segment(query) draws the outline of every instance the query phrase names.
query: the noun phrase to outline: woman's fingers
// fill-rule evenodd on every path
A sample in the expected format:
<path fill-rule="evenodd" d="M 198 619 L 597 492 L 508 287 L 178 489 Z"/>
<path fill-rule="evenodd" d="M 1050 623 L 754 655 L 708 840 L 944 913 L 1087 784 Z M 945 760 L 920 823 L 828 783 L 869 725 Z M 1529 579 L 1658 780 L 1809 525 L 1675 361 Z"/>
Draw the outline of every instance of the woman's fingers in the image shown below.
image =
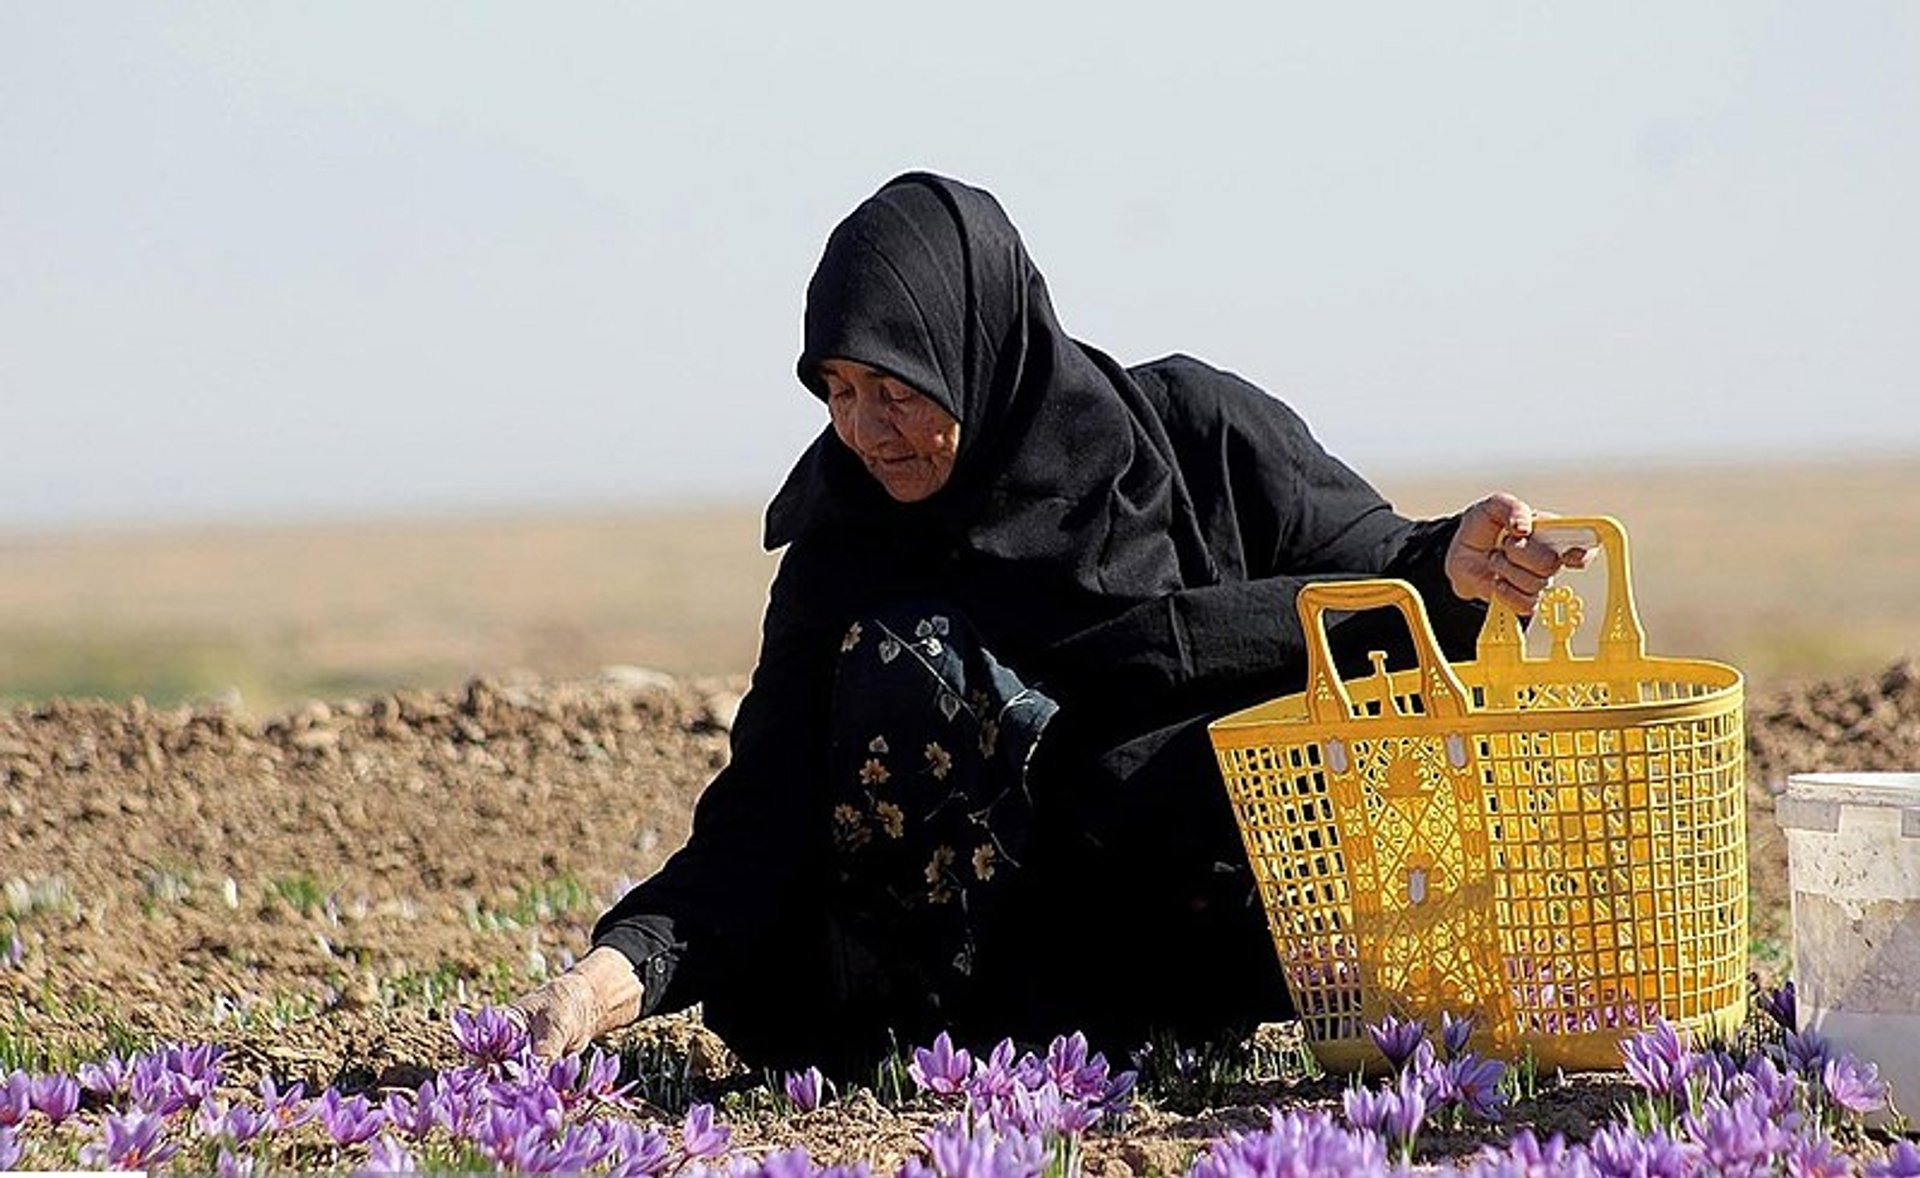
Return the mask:
<path fill-rule="evenodd" d="M 1510 547 L 1503 546 L 1488 557 L 1489 571 L 1493 578 L 1524 595 L 1530 600 L 1537 597 L 1547 586 L 1552 573 L 1558 569 L 1557 560 L 1547 562 L 1547 568 L 1537 572 L 1538 554 L 1525 554 L 1523 558 L 1517 560 Z"/>

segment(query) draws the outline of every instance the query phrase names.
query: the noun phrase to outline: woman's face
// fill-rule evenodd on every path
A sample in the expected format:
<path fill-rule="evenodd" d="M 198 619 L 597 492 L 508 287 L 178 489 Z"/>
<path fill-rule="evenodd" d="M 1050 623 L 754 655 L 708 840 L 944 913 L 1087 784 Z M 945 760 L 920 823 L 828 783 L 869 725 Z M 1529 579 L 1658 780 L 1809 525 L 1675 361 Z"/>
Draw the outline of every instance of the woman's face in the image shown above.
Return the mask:
<path fill-rule="evenodd" d="M 835 358 L 821 362 L 820 372 L 826 388 L 828 408 L 836 435 L 860 460 L 891 497 L 900 502 L 918 502 L 940 491 L 950 478 L 958 448 L 960 424 L 936 402 L 888 374 L 852 360 Z"/>

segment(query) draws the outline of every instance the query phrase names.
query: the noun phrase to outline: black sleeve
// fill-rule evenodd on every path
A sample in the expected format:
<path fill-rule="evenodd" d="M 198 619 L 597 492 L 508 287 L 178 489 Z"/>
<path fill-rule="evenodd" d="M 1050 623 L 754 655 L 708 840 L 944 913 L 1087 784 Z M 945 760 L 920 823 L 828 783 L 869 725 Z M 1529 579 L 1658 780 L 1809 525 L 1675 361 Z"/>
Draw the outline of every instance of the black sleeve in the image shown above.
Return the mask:
<path fill-rule="evenodd" d="M 818 798 L 822 776 L 804 767 L 824 764 L 833 641 L 828 620 L 812 617 L 795 602 L 796 550 L 790 549 L 775 579 L 763 628 L 762 653 L 731 730 L 731 761 L 711 782 L 697 802 L 689 840 L 654 874 L 616 903 L 594 926 L 593 944 L 612 946 L 631 959 L 645 987 L 642 1015 L 671 1012 L 701 1000 L 705 974 L 746 956 L 817 877 L 826 831 Z"/>
<path fill-rule="evenodd" d="M 1364 577 L 1396 577 L 1411 581 L 1421 596 L 1443 649 L 1451 659 L 1471 658 L 1485 606 L 1456 597 L 1444 570 L 1444 558 L 1459 517 L 1417 521 L 1400 516 L 1364 479 L 1323 449 L 1294 412 L 1252 386 L 1239 382 L 1192 420 L 1187 406 L 1173 405 L 1168 427 L 1196 500 L 1204 505 L 1228 504 L 1232 519 L 1209 528 L 1213 536 L 1232 535 L 1245 577 L 1163 595 L 1069 639 L 1052 653 L 1064 678 L 1098 683 L 1099 698 L 1239 702 L 1300 689 L 1307 647 L 1295 604 L 1300 589 L 1310 581 Z M 1368 649 L 1385 649 L 1399 666 L 1410 653 L 1404 622 L 1385 610 L 1333 620 L 1330 631 L 1337 658 L 1348 673 L 1365 672 Z"/>

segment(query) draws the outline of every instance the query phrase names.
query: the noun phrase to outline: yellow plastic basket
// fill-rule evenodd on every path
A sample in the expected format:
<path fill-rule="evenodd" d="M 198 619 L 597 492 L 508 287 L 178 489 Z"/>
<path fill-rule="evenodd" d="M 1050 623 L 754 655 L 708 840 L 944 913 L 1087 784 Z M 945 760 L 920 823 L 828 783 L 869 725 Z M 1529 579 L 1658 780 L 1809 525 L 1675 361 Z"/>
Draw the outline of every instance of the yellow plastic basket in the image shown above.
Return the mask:
<path fill-rule="evenodd" d="M 1703 660 L 1649 657 L 1633 601 L 1625 531 L 1610 517 L 1555 518 L 1550 527 L 1592 532 L 1607 563 L 1607 601 L 1594 656 L 1572 652 L 1585 605 L 1566 585 L 1548 589 L 1532 622 L 1552 639 L 1545 657 L 1529 657 L 1516 616 L 1502 606 L 1490 609 L 1472 663 L 1447 663 L 1414 588 L 1396 579 L 1312 584 L 1297 599 L 1310 655 L 1305 691 L 1221 718 L 1209 729 L 1288 984 L 1315 1055 L 1332 1072 L 1380 1064 L 1364 1026 L 1392 1013 L 1437 1024 L 1440 1011 L 1477 1015 L 1476 1048 L 1512 1060 L 1530 1051 L 1540 1064 L 1574 1069 L 1620 1066 L 1619 1042 L 1659 1017 L 1697 1030 L 1730 1029 L 1745 1016 L 1748 936 L 1741 677 L 1735 668 Z M 1377 652 L 1372 675 L 1344 682 L 1334 668 L 1323 613 L 1396 606 L 1410 626 L 1419 667 L 1390 672 Z"/>

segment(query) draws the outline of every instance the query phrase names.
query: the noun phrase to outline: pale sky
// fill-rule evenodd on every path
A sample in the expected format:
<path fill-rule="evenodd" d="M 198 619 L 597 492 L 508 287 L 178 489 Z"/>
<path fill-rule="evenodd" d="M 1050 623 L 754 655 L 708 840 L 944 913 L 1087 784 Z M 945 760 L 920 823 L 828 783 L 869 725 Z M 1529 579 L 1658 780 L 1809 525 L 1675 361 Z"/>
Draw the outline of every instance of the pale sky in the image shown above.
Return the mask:
<path fill-rule="evenodd" d="M 989 187 L 1020 226 L 1070 332 L 1130 362 L 1182 350 L 1236 371 L 1289 400 L 1333 451 L 1369 474 L 1702 456 L 1714 460 L 1920 452 L 1920 3 L 1290 4 L 402 4 L 89 5 L 15 2 L 0 6 L 0 529 L 107 521 L 344 516 L 485 507 L 766 500 L 822 419 L 793 376 L 805 280 L 834 221 L 895 172 L 928 167 Z"/>

